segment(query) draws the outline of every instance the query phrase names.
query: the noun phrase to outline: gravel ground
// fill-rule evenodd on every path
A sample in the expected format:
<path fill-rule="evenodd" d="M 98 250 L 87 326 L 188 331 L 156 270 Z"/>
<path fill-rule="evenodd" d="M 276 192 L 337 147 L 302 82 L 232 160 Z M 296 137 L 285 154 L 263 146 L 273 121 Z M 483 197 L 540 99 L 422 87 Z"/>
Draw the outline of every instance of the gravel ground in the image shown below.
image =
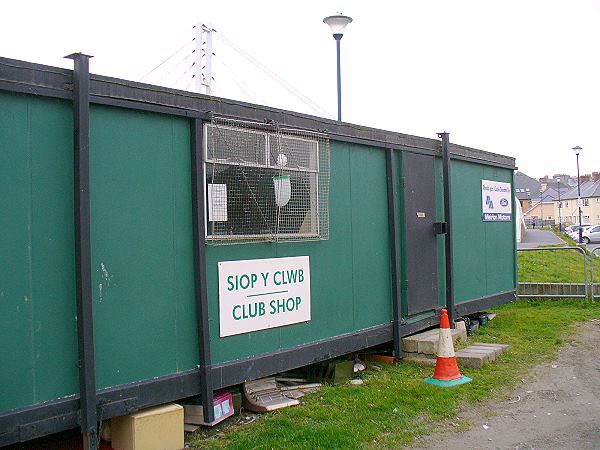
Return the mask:
<path fill-rule="evenodd" d="M 461 412 L 454 422 L 445 426 L 440 432 L 423 440 L 419 448 L 442 449 L 600 449 L 600 321 L 595 320 L 581 324 L 579 332 L 572 343 L 561 348 L 557 361 L 539 366 L 532 371 L 516 389 L 512 401 L 484 405 Z M 468 421 L 472 426 L 469 431 L 456 432 L 457 423 Z"/>

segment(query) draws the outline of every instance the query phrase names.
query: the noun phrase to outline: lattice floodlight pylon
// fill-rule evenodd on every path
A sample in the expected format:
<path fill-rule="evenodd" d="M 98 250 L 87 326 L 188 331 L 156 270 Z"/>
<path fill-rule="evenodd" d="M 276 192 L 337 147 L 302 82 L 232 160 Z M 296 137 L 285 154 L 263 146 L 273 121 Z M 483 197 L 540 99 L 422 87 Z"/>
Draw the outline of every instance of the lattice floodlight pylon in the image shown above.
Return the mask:
<path fill-rule="evenodd" d="M 330 176 L 329 139 L 325 133 L 281 127 L 275 123 L 267 124 L 221 118 L 216 118 L 210 123 L 205 125 L 204 155 L 207 193 L 207 242 L 214 244 L 246 243 L 261 241 L 290 241 L 323 240 L 329 238 L 329 180 Z"/>

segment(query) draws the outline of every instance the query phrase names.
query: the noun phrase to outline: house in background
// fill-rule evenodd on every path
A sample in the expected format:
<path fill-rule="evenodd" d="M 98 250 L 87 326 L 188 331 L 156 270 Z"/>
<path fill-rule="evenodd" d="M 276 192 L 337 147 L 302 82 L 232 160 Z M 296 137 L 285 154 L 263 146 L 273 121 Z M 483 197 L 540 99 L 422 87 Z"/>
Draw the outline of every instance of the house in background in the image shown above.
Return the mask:
<path fill-rule="evenodd" d="M 532 208 L 534 203 L 540 201 L 540 193 L 542 185 L 537 179 L 528 176 L 518 170 L 515 175 L 515 195 L 519 202 L 524 213 Z"/>
<path fill-rule="evenodd" d="M 600 224 L 600 181 L 586 181 L 581 183 L 582 215 L 582 223 L 596 224 Z M 554 213 L 555 217 L 559 218 L 559 207 L 560 209 L 560 216 L 563 224 L 566 225 L 578 223 L 578 190 L 576 186 L 563 193 L 561 191 L 561 202 L 555 201 Z"/>
<path fill-rule="evenodd" d="M 530 225 L 535 220 L 536 226 L 552 225 L 558 222 L 557 210 L 555 204 L 557 203 L 558 195 L 558 190 L 551 188 L 547 188 L 547 189 L 537 194 L 537 197 L 529 201 L 530 207 L 523 210 L 523 216 L 526 224 Z M 561 191 L 561 200 L 563 194 Z"/>
<path fill-rule="evenodd" d="M 556 174 L 551 177 L 546 176 L 539 179 L 532 178 L 517 170 L 515 177 L 515 194 L 521 206 L 525 222 L 529 227 L 534 219 L 537 226 L 552 225 L 561 223 L 565 226 L 578 223 L 578 206 L 577 201 L 578 197 L 577 178 L 564 174 Z M 600 224 L 600 171 L 580 176 L 580 182 L 582 205 L 582 223 Z"/>

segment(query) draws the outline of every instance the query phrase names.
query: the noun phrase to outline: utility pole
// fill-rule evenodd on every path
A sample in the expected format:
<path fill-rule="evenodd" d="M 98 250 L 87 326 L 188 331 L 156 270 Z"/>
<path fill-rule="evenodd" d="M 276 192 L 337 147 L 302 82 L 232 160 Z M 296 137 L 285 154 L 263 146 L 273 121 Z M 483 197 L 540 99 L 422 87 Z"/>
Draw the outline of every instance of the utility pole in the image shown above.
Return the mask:
<path fill-rule="evenodd" d="M 212 39 L 213 29 L 211 25 L 203 22 L 196 22 L 196 61 L 195 65 L 196 69 L 195 73 L 196 85 L 196 91 L 202 94 L 211 95 L 212 73 L 212 58 L 213 54 L 212 43 Z"/>
<path fill-rule="evenodd" d="M 560 193 L 560 178 L 561 177 L 557 178 L 557 183 L 558 201 L 558 205 L 559 225 L 559 232 L 562 232 L 562 224 L 561 209 L 562 207 Z"/>
<path fill-rule="evenodd" d="M 540 228 L 542 228 L 544 227 L 544 223 L 543 204 L 543 192 L 544 191 L 540 190 L 540 208 L 541 224 Z"/>

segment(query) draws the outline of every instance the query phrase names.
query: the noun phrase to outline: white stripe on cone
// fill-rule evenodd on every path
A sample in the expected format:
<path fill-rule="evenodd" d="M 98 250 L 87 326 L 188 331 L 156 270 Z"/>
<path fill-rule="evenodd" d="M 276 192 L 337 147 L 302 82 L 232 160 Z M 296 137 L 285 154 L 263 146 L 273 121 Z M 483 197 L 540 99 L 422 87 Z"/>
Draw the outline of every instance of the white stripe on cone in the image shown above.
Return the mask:
<path fill-rule="evenodd" d="M 449 328 L 439 328 L 438 352 L 437 353 L 438 357 L 442 357 L 446 358 L 455 356 L 455 351 L 454 353 L 451 331 Z"/>

